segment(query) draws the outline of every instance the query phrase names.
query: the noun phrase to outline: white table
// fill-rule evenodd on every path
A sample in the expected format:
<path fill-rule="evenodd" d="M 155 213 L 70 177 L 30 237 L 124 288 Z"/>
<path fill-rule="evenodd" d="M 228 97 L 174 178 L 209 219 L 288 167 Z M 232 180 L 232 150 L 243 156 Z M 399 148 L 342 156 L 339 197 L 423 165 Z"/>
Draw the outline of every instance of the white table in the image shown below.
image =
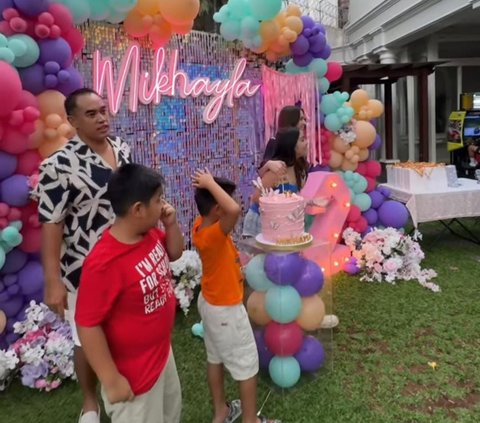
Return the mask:
<path fill-rule="evenodd" d="M 382 186 L 390 190 L 392 199 L 399 201 L 405 204 L 411 216 L 414 226 L 417 228 L 420 223 L 439 221 L 451 231 L 450 224 L 455 221 L 468 231 L 458 220 L 459 218 L 474 217 L 480 216 L 480 185 L 476 180 L 462 178 L 458 179 L 460 187 L 449 187 L 440 191 L 421 192 L 415 193 L 396 188 L 387 184 L 382 184 Z M 471 239 L 470 240 L 478 243 L 480 241 L 474 236 L 475 240 Z M 449 223 L 444 222 L 451 219 Z"/>

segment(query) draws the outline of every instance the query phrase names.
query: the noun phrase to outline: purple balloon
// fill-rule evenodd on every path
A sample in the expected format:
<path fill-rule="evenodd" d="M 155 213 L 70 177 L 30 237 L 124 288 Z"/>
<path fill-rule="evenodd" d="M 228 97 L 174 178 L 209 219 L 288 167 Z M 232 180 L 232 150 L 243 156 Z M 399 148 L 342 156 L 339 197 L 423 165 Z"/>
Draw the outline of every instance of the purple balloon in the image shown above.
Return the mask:
<path fill-rule="evenodd" d="M 375 229 L 371 226 L 368 226 L 366 230 L 361 234 L 362 238 L 366 236 L 366 235 L 374 230 Z"/>
<path fill-rule="evenodd" d="M 374 151 L 378 150 L 381 146 L 382 142 L 382 140 L 379 134 L 377 134 L 375 138 L 374 143 L 369 146 L 368 148 L 370 151 Z"/>
<path fill-rule="evenodd" d="M 4 290 L 4 291 L 0 293 L 0 304 L 8 301 L 10 297 L 10 296 L 7 290 Z"/>
<path fill-rule="evenodd" d="M 386 198 L 390 198 L 391 194 L 391 192 L 388 188 L 380 186 L 381 187 L 377 187 L 377 190 Z"/>
<path fill-rule="evenodd" d="M 20 250 L 15 248 L 6 255 L 6 259 L 4 265 L 0 270 L 0 274 L 4 275 L 14 273 L 16 273 L 25 266 L 28 257 L 27 254 Z"/>
<path fill-rule="evenodd" d="M 49 8 L 49 0 L 14 0 L 14 3 L 17 9 L 27 16 L 31 17 L 35 17 L 39 15 L 44 12 L 47 12 Z"/>
<path fill-rule="evenodd" d="M 354 275 L 359 273 L 360 272 L 360 268 L 354 263 L 349 262 L 344 265 L 343 270 L 350 275 Z"/>
<path fill-rule="evenodd" d="M 48 75 L 46 75 L 44 79 L 44 84 L 47 89 L 52 89 L 58 86 L 58 79 L 56 75 L 50 74 Z"/>
<path fill-rule="evenodd" d="M 10 345 L 17 341 L 20 337 L 20 334 L 18 334 L 11 332 L 12 333 L 8 333 L 5 338 L 8 346 L 9 345 Z"/>
<path fill-rule="evenodd" d="M 378 219 L 378 215 L 377 211 L 373 208 L 371 208 L 362 213 L 363 217 L 366 219 L 368 224 L 373 226 L 377 223 Z"/>
<path fill-rule="evenodd" d="M 324 282 L 324 276 L 322 271 L 319 265 L 313 261 L 304 259 L 304 267 L 298 280 L 294 285 L 294 287 L 302 297 L 306 297 L 311 296 L 317 293 L 322 289 Z"/>
<path fill-rule="evenodd" d="M 66 68 L 71 65 L 72 59 L 72 51 L 70 45 L 62 38 L 55 39 L 45 39 L 38 42 L 40 50 L 40 54 L 39 63 L 44 64 L 48 62 L 56 62 L 62 68 Z"/>
<path fill-rule="evenodd" d="M 267 347 L 264 338 L 264 331 L 258 329 L 254 331 L 254 335 L 257 347 L 259 358 L 259 364 L 261 369 L 268 369 L 270 362 L 274 355 Z"/>
<path fill-rule="evenodd" d="M 316 23 L 315 26 L 316 30 L 317 28 L 319 32 L 320 33 L 324 35 L 326 34 L 326 30 L 325 26 L 319 23 Z"/>
<path fill-rule="evenodd" d="M 407 223 L 409 218 L 409 214 L 407 209 L 405 205 L 397 201 L 392 200 L 388 200 L 383 203 L 378 210 L 379 221 L 386 227 L 392 227 L 398 229 L 403 228 Z"/>
<path fill-rule="evenodd" d="M 312 30 L 309 28 L 305 28 L 304 30 L 303 28 L 302 35 L 303 35 L 308 38 L 311 37 L 312 34 Z"/>
<path fill-rule="evenodd" d="M 323 347 L 321 343 L 317 339 L 312 336 L 305 336 L 302 346 L 300 350 L 294 357 L 296 358 L 300 365 L 301 370 L 304 372 L 312 373 L 317 371 L 321 368 L 325 361 L 325 352 Z"/>
<path fill-rule="evenodd" d="M 382 204 L 385 200 L 384 194 L 383 196 L 382 193 L 376 189 L 377 190 L 372 191 L 369 193 L 368 194 L 370 197 L 372 201 L 371 208 L 374 209 L 378 209 Z"/>
<path fill-rule="evenodd" d="M 14 274 L 7 274 L 9 275 L 5 275 L 2 280 L 3 280 L 3 284 L 7 287 L 12 285 L 17 284 L 18 280 L 18 275 Z"/>
<path fill-rule="evenodd" d="M 60 70 L 61 69 L 59 64 L 58 63 L 53 61 L 48 61 L 50 62 L 45 63 L 44 68 L 45 73 L 47 74 L 51 74 L 56 75 Z"/>
<path fill-rule="evenodd" d="M 16 156 L 8 154 L 2 151 L 0 151 L 0 181 L 10 176 L 15 172 L 17 165 L 17 160 Z"/>
<path fill-rule="evenodd" d="M 44 296 L 43 287 L 41 290 L 35 293 L 30 297 L 32 301 L 33 300 L 37 302 L 35 303 L 39 303 L 44 301 Z"/>
<path fill-rule="evenodd" d="M 327 60 L 331 55 L 331 48 L 327 43 L 324 48 L 320 54 L 321 55 L 317 58 L 323 58 L 321 59 Z"/>
<path fill-rule="evenodd" d="M 293 54 L 299 56 L 303 55 L 309 51 L 309 41 L 305 36 L 301 35 L 299 35 L 296 41 L 291 44 L 290 43 L 291 50 Z"/>
<path fill-rule="evenodd" d="M 0 0 L 0 14 L 3 13 L 3 12 L 5 9 L 14 7 L 13 0 Z M 2 19 L 0 19 L 0 20 L 4 20 Z"/>
<path fill-rule="evenodd" d="M 268 254 L 265 259 L 265 271 L 268 278 L 274 283 L 280 285 L 293 285 L 298 280 L 304 265 L 304 259 L 297 253 L 292 253 L 288 254 Z"/>
<path fill-rule="evenodd" d="M 29 201 L 29 195 L 30 189 L 28 183 L 28 178 L 23 175 L 14 175 L 0 182 L 0 197 L 1 201 L 15 207 L 22 207 L 26 205 Z"/>
<path fill-rule="evenodd" d="M 56 89 L 66 96 L 67 96 L 76 90 L 83 87 L 84 83 L 83 78 L 79 71 L 72 66 L 60 72 L 68 72 L 68 79 L 64 82 L 60 81 Z"/>
<path fill-rule="evenodd" d="M 12 285 L 7 288 L 7 291 L 10 296 L 14 296 L 18 294 L 20 292 L 20 288 L 19 286 L 15 284 L 16 285 Z"/>
<path fill-rule="evenodd" d="M 305 67 L 309 65 L 313 60 L 314 59 L 312 55 L 308 52 L 303 55 L 299 56 L 294 55 L 293 57 L 293 61 L 295 64 L 296 65 L 300 67 Z"/>
<path fill-rule="evenodd" d="M 57 75 L 59 82 L 64 83 L 68 82 L 70 78 L 70 74 L 69 71 L 65 70 L 60 70 Z"/>
<path fill-rule="evenodd" d="M 24 304 L 24 301 L 23 296 L 19 295 L 10 298 L 7 302 L 0 304 L 0 309 L 2 309 L 5 313 L 7 317 L 14 317 L 20 311 Z"/>
<path fill-rule="evenodd" d="M 21 270 L 18 275 L 18 285 L 25 296 L 26 295 L 31 295 L 42 290 L 44 283 L 43 272 L 41 264 L 38 262 L 29 262 Z"/>
<path fill-rule="evenodd" d="M 35 64 L 29 67 L 17 69 L 19 73 L 22 84 L 23 89 L 28 91 L 35 95 L 38 95 L 47 89 L 44 84 L 44 79 L 45 75 L 43 66 L 39 64 Z"/>
<path fill-rule="evenodd" d="M 309 16 L 302 16 L 301 19 L 303 23 L 303 27 L 304 29 L 308 28 L 309 29 L 313 29 L 315 26 L 315 21 Z"/>
<path fill-rule="evenodd" d="M 309 41 L 310 45 L 309 51 L 312 53 L 320 53 L 325 49 L 326 43 L 326 39 L 324 35 L 319 33 L 317 35 L 310 37 Z"/>

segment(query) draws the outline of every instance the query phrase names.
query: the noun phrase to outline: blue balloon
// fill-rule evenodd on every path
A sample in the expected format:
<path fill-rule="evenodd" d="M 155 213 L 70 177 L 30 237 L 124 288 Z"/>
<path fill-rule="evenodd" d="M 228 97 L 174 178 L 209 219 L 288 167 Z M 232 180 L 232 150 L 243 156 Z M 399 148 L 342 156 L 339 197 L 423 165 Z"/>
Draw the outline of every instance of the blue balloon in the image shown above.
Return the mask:
<path fill-rule="evenodd" d="M 269 366 L 269 372 L 270 376 L 275 384 L 282 388 L 288 388 L 292 387 L 299 381 L 301 373 L 301 369 L 299 364 L 297 360 L 293 357 L 282 357 L 276 356 L 271 359 Z"/>
<path fill-rule="evenodd" d="M 250 287 L 256 291 L 265 292 L 269 289 L 275 285 L 268 279 L 264 269 L 265 261 L 265 254 L 258 254 L 249 261 L 245 268 L 245 277 Z"/>
<path fill-rule="evenodd" d="M 281 323 L 289 323 L 294 321 L 300 313 L 302 305 L 302 300 L 296 289 L 290 286 L 274 286 L 267 291 L 265 299 L 265 308 L 269 316 L 275 321 Z"/>

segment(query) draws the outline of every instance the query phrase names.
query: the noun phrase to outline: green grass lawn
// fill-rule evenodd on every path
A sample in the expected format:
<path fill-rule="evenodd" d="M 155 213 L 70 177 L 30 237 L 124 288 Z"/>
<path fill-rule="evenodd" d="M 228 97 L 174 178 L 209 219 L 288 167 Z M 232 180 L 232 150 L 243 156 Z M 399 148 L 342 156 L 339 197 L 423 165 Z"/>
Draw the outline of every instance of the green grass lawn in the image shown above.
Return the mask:
<path fill-rule="evenodd" d="M 398 285 L 361 283 L 356 277 L 340 276 L 334 280 L 334 305 L 341 324 L 333 333 L 333 351 L 325 368 L 313 377 L 303 377 L 293 390 L 283 391 L 273 387 L 267 376 L 263 375 L 259 383 L 259 399 L 263 398 L 271 388 L 272 393 L 264 409 L 265 414 L 282 419 L 286 423 L 349 422 L 369 423 L 408 422 L 480 422 L 480 247 L 445 234 L 437 238 L 440 228 L 436 225 L 426 225 L 423 230 L 427 247 L 425 266 L 434 268 L 438 273 L 437 281 L 443 290 L 437 295 L 424 289 L 414 282 L 406 282 Z M 183 389 L 183 423 L 209 423 L 210 407 L 204 371 L 205 356 L 202 341 L 191 336 L 190 328 L 197 320 L 197 314 L 191 313 L 186 319 L 179 313 L 174 334 L 174 349 Z M 16 384 L 0 395 L 0 423 L 55 422 L 75 422 L 80 408 L 80 396 L 76 384 L 71 382 L 52 393 L 38 393 Z M 228 389 L 230 397 L 237 397 L 235 386 L 229 382 Z M 480 223 L 471 226 L 480 237 Z M 436 362 L 438 367 L 434 371 L 428 362 Z"/>

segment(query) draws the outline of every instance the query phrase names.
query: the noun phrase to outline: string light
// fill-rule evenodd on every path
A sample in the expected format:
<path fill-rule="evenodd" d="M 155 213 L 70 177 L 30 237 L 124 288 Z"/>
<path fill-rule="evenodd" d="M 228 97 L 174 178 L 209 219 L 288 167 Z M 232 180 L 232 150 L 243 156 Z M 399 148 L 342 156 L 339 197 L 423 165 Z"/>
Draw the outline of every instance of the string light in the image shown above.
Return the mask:
<path fill-rule="evenodd" d="M 337 187 L 337 183 L 336 182 L 332 182 L 330 186 L 333 188 L 336 188 Z"/>

